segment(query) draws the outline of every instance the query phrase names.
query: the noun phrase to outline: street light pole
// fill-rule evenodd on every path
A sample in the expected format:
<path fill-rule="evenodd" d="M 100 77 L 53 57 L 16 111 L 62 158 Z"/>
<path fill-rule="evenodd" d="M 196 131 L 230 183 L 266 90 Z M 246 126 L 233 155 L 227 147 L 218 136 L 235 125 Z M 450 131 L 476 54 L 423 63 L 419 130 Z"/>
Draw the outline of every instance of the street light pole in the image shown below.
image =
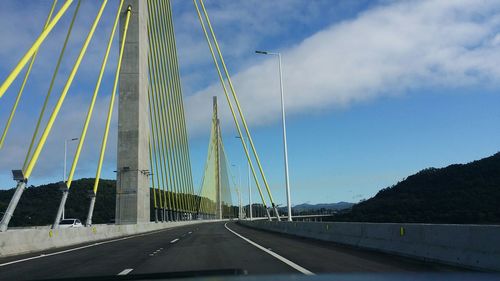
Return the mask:
<path fill-rule="evenodd" d="M 237 187 L 238 199 L 238 219 L 241 219 L 243 216 L 242 204 L 241 197 L 241 172 L 240 165 L 234 164 L 231 165 L 234 167 L 238 167 L 238 189 Z"/>
<path fill-rule="evenodd" d="M 64 166 L 63 183 L 67 182 L 66 181 L 67 173 L 66 169 L 67 171 L 67 143 L 70 141 L 75 141 L 79 139 L 77 138 L 73 138 L 71 139 L 65 139 L 64 152 Z"/>
<path fill-rule="evenodd" d="M 66 189 L 62 192 L 67 192 L 66 180 L 67 174 L 67 143 L 71 141 L 75 141 L 79 139 L 77 138 L 73 138 L 71 139 L 65 139 L 64 148 L 64 166 L 63 183 Z M 65 211 L 64 204 L 67 198 L 63 198 L 63 200 L 61 200 L 61 204 L 59 209 L 58 214 L 56 217 L 56 220 L 54 224 L 55 228 L 57 228 L 60 218 L 64 219 L 65 217 Z M 64 193 L 62 197 L 67 197 L 67 193 Z"/>
<path fill-rule="evenodd" d="M 284 157 L 285 173 L 285 181 L 287 200 L 288 217 L 288 221 L 292 221 L 291 204 L 291 199 L 289 181 L 288 157 L 287 145 L 286 132 L 286 121 L 284 101 L 283 79 L 282 78 L 282 62 L 281 53 L 275 53 L 264 51 L 256 51 L 257 54 L 270 55 L 277 55 L 279 60 L 279 68 L 280 84 L 281 100 L 282 118 L 283 140 Z"/>
<path fill-rule="evenodd" d="M 241 192 L 242 192 L 241 189 L 242 185 L 241 184 L 241 167 L 242 166 L 238 165 L 238 173 L 239 191 L 239 201 L 240 215 L 240 219 L 242 219 L 244 211 L 243 211 L 242 207 Z"/>
<path fill-rule="evenodd" d="M 67 141 L 69 140 L 65 140 L 64 145 L 64 161 L 63 176 L 62 180 L 64 184 L 66 181 L 66 170 L 67 154 Z"/>
<path fill-rule="evenodd" d="M 253 220 L 252 200 L 251 180 L 250 177 L 250 164 L 247 160 L 247 171 L 248 179 L 247 177 L 248 182 L 248 186 L 249 202 L 249 214 L 250 220 Z"/>

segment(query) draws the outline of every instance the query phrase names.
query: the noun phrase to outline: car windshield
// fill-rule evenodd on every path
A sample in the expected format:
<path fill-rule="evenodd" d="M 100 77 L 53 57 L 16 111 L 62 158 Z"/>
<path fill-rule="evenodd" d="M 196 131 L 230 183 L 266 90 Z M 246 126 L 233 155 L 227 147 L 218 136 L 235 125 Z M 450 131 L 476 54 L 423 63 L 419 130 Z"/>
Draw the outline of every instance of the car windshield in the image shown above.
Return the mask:
<path fill-rule="evenodd" d="M 69 219 L 65 219 L 63 220 L 58 224 L 63 225 L 72 225 L 74 222 L 74 220 Z"/>

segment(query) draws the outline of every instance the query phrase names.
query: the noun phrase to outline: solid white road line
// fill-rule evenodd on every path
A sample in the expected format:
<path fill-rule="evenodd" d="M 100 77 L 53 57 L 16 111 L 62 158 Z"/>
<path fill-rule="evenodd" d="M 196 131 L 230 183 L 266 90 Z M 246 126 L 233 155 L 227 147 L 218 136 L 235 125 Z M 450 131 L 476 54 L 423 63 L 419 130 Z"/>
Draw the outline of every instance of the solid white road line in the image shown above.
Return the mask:
<path fill-rule="evenodd" d="M 117 274 L 118 275 L 126 275 L 130 273 L 130 272 L 134 270 L 132 269 L 124 269 L 124 270 Z"/>
<path fill-rule="evenodd" d="M 269 250 L 264 247 L 263 247 L 247 238 L 241 235 L 230 229 L 227 225 L 227 223 L 224 224 L 225 228 L 237 236 L 256 247 L 272 256 L 293 268 L 298 271 L 306 275 L 315 275 L 314 273 L 289 260 L 281 256 L 276 253 Z"/>
<path fill-rule="evenodd" d="M 140 234 L 132 236 L 124 237 L 112 240 L 94 243 L 92 244 L 74 248 L 69 249 L 52 253 L 45 254 L 41 254 L 37 256 L 12 261 L 0 264 L 0 267 L 18 263 L 51 256 L 62 254 L 70 252 L 84 249 L 96 246 L 110 243 L 125 240 L 148 235 L 154 234 L 165 231 L 169 230 L 171 229 L 164 229 L 162 230 Z"/>
<path fill-rule="evenodd" d="M 180 239 L 175 239 L 171 241 L 170 240 L 170 244 L 172 244 L 178 241 Z"/>

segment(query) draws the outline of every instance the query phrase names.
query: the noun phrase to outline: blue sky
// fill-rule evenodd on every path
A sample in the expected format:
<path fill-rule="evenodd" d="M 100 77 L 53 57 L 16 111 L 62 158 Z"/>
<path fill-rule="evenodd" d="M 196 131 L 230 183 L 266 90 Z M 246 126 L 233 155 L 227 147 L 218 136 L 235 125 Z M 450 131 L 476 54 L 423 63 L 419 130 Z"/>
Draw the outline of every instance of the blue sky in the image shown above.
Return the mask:
<path fill-rule="evenodd" d="M 500 1 L 317 1 L 295 0 L 271 1 L 207 1 L 207 7 L 239 95 L 274 195 L 279 204 L 285 202 L 277 62 L 275 58 L 255 55 L 254 50 L 263 49 L 283 52 L 292 197 L 293 203 L 358 202 L 426 167 L 441 167 L 454 163 L 464 163 L 496 153 L 500 142 L 499 86 L 500 76 Z M 173 0 L 175 27 L 189 132 L 194 183 L 199 185 L 207 150 L 211 112 L 211 95 L 222 93 L 191 1 Z M 79 135 L 118 1 L 111 1 L 58 119 L 30 183 L 35 184 L 58 181 L 62 176 L 63 139 Z M 9 170 L 20 167 L 60 47 L 71 15 L 72 8 L 44 44 L 4 148 L 0 152 L 0 188 L 14 187 Z M 10 39 L 0 42 L 0 77 L 4 77 L 39 33 L 51 1 L 22 0 L 0 2 L 0 37 Z M 111 60 L 76 177 L 93 177 L 117 53 L 116 43 Z M 99 1 L 83 0 L 82 9 L 54 95 L 58 95 L 97 9 Z M 230 161 L 241 166 L 243 180 L 246 184 L 246 166 L 224 98 L 219 96 L 225 144 Z M 112 178 L 116 160 L 116 114 L 102 177 Z M 19 86 L 19 78 L 0 101 L 0 126 L 4 125 Z M 253 198 L 259 198 L 254 188 Z"/>

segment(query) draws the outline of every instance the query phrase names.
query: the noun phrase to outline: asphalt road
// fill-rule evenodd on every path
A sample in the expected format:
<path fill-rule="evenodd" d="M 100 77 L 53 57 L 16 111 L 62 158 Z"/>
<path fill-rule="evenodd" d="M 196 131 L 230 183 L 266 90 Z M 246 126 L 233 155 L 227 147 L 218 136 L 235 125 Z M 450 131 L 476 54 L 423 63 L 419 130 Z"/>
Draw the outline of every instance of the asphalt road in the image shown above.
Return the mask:
<path fill-rule="evenodd" d="M 127 239 L 71 250 L 77 247 L 67 248 L 68 252 L 60 253 L 61 249 L 34 254 L 0 259 L 0 280 L 29 280 L 127 274 L 141 274 L 165 272 L 176 272 L 233 269 L 245 270 L 248 274 L 292 274 L 338 272 L 371 272 L 456 271 L 456 268 L 420 262 L 409 259 L 335 245 L 330 243 L 308 240 L 255 230 L 230 222 L 227 227 L 255 243 L 252 244 L 228 230 L 224 223 L 207 223 L 170 229 Z"/>

